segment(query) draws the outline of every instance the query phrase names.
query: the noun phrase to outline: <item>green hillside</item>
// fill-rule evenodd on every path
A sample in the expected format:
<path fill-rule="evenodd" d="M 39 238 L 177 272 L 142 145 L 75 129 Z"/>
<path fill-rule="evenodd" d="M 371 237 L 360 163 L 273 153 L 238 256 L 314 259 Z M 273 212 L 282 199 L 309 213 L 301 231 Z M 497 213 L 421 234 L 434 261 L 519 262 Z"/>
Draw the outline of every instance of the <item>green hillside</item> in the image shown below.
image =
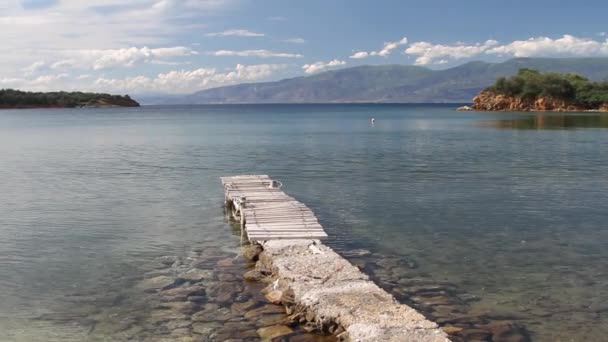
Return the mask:
<path fill-rule="evenodd" d="M 194 104 L 221 103 L 324 103 L 357 102 L 446 103 L 469 102 L 478 92 L 492 84 L 497 78 L 514 75 L 522 68 L 530 68 L 539 70 L 565 73 L 570 72 L 577 73 L 594 80 L 608 79 L 608 58 L 516 58 L 501 63 L 471 62 L 452 68 L 441 70 L 432 70 L 425 67 L 402 65 L 361 66 L 330 71 L 306 77 L 300 77 L 273 82 L 243 84 L 204 90 L 172 102 Z"/>
<path fill-rule="evenodd" d="M 138 107 L 139 103 L 129 97 L 129 95 L 113 95 L 101 93 L 67 92 L 29 92 L 10 89 L 0 89 L 0 108 L 63 108 L 86 107 L 110 107 L 114 106 L 129 107 Z"/>

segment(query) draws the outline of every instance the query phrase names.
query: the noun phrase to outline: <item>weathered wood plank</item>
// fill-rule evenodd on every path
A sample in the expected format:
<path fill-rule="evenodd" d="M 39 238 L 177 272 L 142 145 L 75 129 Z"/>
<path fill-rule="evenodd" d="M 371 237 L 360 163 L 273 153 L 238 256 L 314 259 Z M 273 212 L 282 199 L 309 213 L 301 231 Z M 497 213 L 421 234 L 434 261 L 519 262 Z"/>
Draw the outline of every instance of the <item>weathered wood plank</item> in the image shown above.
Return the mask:
<path fill-rule="evenodd" d="M 328 236 L 310 208 L 280 190 L 281 183 L 274 181 L 267 175 L 236 175 L 238 176 L 220 177 L 222 183 L 224 187 L 226 200 L 232 202 L 236 208 L 235 216 L 242 215 L 241 222 L 248 238 L 253 241 L 276 239 L 320 239 Z"/>

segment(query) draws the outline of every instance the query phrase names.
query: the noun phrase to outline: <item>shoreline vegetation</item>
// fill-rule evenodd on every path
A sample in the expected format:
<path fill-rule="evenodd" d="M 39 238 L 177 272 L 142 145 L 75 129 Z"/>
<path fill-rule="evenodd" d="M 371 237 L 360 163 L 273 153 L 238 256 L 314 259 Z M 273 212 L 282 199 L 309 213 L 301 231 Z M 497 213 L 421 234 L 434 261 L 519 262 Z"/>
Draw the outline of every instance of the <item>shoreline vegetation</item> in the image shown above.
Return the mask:
<path fill-rule="evenodd" d="M 589 112 L 608 112 L 608 81 L 594 82 L 580 75 L 573 73 L 555 73 L 551 72 L 543 73 L 534 69 L 522 68 L 515 76 L 498 78 L 494 84 L 481 91 L 473 100 L 473 105 L 457 108 L 461 110 L 494 111 L 545 111 L 568 112 L 584 111 Z"/>
<path fill-rule="evenodd" d="M 29 92 L 10 89 L 0 89 L 0 109 L 17 109 L 40 108 L 92 108 L 115 107 L 138 107 L 141 105 L 128 95 L 113 95 L 102 93 L 70 92 Z"/>

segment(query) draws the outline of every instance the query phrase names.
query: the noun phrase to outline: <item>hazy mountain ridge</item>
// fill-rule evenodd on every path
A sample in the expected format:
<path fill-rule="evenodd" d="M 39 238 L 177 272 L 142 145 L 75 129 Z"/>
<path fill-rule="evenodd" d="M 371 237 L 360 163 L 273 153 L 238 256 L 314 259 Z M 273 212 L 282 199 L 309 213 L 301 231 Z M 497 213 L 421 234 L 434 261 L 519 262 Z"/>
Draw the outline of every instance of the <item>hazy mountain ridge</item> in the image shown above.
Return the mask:
<path fill-rule="evenodd" d="M 608 58 L 516 58 L 501 63 L 471 62 L 455 67 L 442 70 L 432 70 L 421 66 L 399 65 L 360 66 L 329 71 L 310 76 L 292 78 L 273 82 L 247 83 L 204 90 L 181 98 L 173 99 L 171 103 L 192 104 L 249 103 L 327 103 L 366 102 L 455 103 L 470 102 L 474 96 L 501 76 L 509 76 L 515 74 L 521 68 L 533 68 L 542 71 L 575 72 L 594 80 L 608 79 Z"/>

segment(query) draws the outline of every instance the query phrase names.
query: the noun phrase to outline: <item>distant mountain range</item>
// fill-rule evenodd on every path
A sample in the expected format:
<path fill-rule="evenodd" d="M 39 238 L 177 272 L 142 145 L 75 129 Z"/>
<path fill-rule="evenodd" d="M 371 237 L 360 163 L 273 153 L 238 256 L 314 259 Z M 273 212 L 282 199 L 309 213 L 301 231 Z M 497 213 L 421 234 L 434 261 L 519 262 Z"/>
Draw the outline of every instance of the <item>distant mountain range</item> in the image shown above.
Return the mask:
<path fill-rule="evenodd" d="M 293 78 L 272 82 L 248 83 L 203 90 L 187 96 L 170 99 L 166 102 L 177 104 L 226 104 L 249 103 L 352 103 L 360 102 L 377 103 L 457 103 L 470 102 L 479 91 L 495 82 L 497 77 L 513 75 L 521 68 L 533 68 L 542 71 L 575 72 L 594 80 L 608 79 L 608 58 L 515 58 L 501 63 L 471 62 L 452 68 L 441 70 L 434 70 L 420 66 L 396 65 L 360 66 L 329 71 L 310 76 Z"/>

